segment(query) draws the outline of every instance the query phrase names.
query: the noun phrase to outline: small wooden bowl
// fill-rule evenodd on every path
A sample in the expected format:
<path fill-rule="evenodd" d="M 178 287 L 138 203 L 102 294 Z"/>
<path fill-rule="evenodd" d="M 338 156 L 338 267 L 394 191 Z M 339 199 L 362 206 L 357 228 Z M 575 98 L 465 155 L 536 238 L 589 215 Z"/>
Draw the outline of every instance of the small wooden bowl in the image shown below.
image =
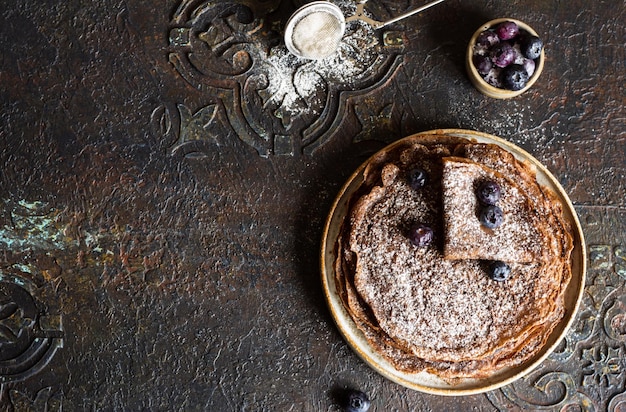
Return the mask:
<path fill-rule="evenodd" d="M 525 87 L 519 90 L 511 90 L 495 87 L 486 82 L 478 72 L 473 63 L 473 48 L 479 35 L 484 31 L 495 27 L 502 22 L 509 21 L 515 22 L 521 30 L 525 31 L 535 36 L 539 36 L 530 26 L 518 20 L 510 18 L 499 18 L 488 22 L 481 26 L 472 36 L 468 45 L 466 55 L 466 70 L 471 81 L 475 88 L 485 95 L 493 98 L 504 99 L 515 97 L 523 93 L 531 87 L 536 82 L 543 70 L 545 59 L 545 53 L 543 49 L 538 59 L 536 59 L 536 67 L 534 72 L 528 81 Z"/>

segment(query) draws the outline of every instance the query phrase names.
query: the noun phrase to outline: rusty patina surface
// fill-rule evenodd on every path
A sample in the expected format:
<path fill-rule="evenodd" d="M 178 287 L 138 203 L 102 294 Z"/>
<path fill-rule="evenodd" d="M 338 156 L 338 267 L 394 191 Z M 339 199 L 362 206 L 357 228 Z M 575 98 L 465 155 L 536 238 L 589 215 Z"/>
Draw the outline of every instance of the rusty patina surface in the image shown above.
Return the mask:
<path fill-rule="evenodd" d="M 3 410 L 230 410 L 305 411 L 337 410 L 337 392 L 352 386 L 370 394 L 374 410 L 623 410 L 626 406 L 626 149 L 624 3 L 544 0 L 476 3 L 450 0 L 422 14 L 366 36 L 352 37 L 352 57 L 335 66 L 344 73 L 284 57 L 280 30 L 287 18 L 303 1 L 214 1 L 208 0 L 43 2 L 2 0 L 0 21 L 0 404 Z M 587 288 L 575 326 L 554 355 L 528 377 L 499 391 L 462 398 L 444 398 L 415 392 L 388 381 L 365 365 L 344 343 L 325 306 L 319 278 L 318 251 L 323 222 L 341 185 L 360 163 L 381 146 L 417 131 L 448 127 L 473 129 L 507 138 L 541 160 L 567 190 L 581 220 L 588 245 L 589 263 Z M 476 28 L 490 19 L 508 16 L 528 23 L 545 39 L 547 60 L 543 75 L 530 91 L 515 99 L 502 101 L 485 98 L 472 87 L 463 69 L 466 43 Z M 370 12 L 383 20 L 418 5 L 419 1 L 368 2 Z"/>

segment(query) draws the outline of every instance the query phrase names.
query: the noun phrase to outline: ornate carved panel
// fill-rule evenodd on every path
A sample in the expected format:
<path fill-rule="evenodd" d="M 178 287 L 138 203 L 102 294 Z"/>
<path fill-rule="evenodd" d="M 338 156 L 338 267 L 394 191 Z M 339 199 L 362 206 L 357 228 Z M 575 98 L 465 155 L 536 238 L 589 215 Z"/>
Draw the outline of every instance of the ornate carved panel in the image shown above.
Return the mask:
<path fill-rule="evenodd" d="M 557 350 L 535 371 L 525 378 L 502 389 L 486 394 L 492 404 L 502 410 L 558 410 L 609 411 L 616 412 L 626 410 L 626 253 L 626 238 L 609 238 L 604 228 L 611 227 L 617 229 L 614 233 L 626 233 L 621 230 L 626 222 L 624 211 L 617 208 L 592 208 L 580 207 L 578 212 L 585 225 L 583 226 L 587 237 L 589 262 L 587 274 L 587 284 L 580 311 L 570 332 Z"/>
<path fill-rule="evenodd" d="M 245 2 L 196 0 L 181 2 L 170 23 L 168 59 L 182 78 L 196 89 L 215 97 L 213 103 L 203 107 L 188 107 L 184 104 L 164 105 L 154 110 L 153 121 L 167 140 L 171 152 L 202 153 L 203 143 L 211 140 L 215 134 L 234 130 L 239 139 L 257 150 L 261 156 L 310 153 L 325 142 L 346 113 L 342 104 L 348 96 L 365 94 L 385 83 L 402 61 L 400 54 L 405 40 L 399 32 L 376 30 L 361 22 L 349 23 L 339 50 L 334 56 L 318 61 L 297 58 L 288 52 L 282 40 L 282 28 L 290 13 L 304 3 L 287 1 Z M 347 16 L 354 12 L 356 3 L 346 0 L 337 2 Z"/>

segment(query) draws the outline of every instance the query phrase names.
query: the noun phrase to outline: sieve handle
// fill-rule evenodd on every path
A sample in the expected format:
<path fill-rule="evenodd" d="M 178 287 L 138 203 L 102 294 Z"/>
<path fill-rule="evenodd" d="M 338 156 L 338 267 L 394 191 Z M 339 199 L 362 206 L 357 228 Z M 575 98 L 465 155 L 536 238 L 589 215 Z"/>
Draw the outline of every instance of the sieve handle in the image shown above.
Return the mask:
<path fill-rule="evenodd" d="M 373 28 L 378 29 L 406 18 L 425 10 L 440 3 L 445 0 L 436 0 L 432 2 L 403 14 L 391 19 L 384 22 L 377 21 L 372 19 L 365 15 L 364 7 L 367 0 L 361 0 L 357 5 L 356 11 L 354 15 L 346 19 L 346 21 L 361 20 L 371 25 Z"/>
<path fill-rule="evenodd" d="M 367 0 L 362 0 L 358 2 L 354 16 L 347 17 L 346 22 L 360 20 L 368 24 L 376 29 L 383 27 L 385 23 L 375 20 L 367 16 L 365 13 L 364 7 Z"/>

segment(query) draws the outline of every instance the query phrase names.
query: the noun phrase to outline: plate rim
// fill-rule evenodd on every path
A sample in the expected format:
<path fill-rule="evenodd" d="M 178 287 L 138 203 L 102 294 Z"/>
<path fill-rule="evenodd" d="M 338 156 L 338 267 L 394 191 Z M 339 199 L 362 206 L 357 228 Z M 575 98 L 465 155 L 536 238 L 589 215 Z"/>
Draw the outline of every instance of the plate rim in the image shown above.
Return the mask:
<path fill-rule="evenodd" d="M 392 142 L 373 154 L 354 171 L 341 187 L 332 204 L 324 225 L 320 253 L 320 267 L 324 296 L 334 322 L 343 338 L 354 352 L 370 367 L 386 378 L 407 388 L 430 394 L 449 396 L 461 396 L 479 394 L 505 386 L 527 375 L 539 366 L 558 346 L 566 336 L 576 318 L 582 299 L 586 280 L 587 260 L 586 243 L 578 215 L 569 197 L 555 176 L 538 160 L 525 150 L 509 141 L 494 135 L 469 129 L 447 128 L 429 130 L 409 135 Z M 537 175 L 541 174 L 549 181 L 551 189 L 556 191 L 559 199 L 563 202 L 564 212 L 572 226 L 574 244 L 571 257 L 572 267 L 577 263 L 580 272 L 576 277 L 576 282 L 569 283 L 568 288 L 576 288 L 572 293 L 575 297 L 575 302 L 571 309 L 567 311 L 568 320 L 559 322 L 562 328 L 553 343 L 544 347 L 540 355 L 510 370 L 520 369 L 510 376 L 494 382 L 490 382 L 494 377 L 472 380 L 476 382 L 486 381 L 486 385 L 461 388 L 450 387 L 435 387 L 417 383 L 401 376 L 407 374 L 397 370 L 392 366 L 388 369 L 370 356 L 349 334 L 342 324 L 338 311 L 343 311 L 355 328 L 356 326 L 341 302 L 331 296 L 337 293 L 336 288 L 331 290 L 330 279 L 334 288 L 334 270 L 331 263 L 331 274 L 326 270 L 328 263 L 326 257 L 328 253 L 333 257 L 334 239 L 329 239 L 333 221 L 337 219 L 336 212 L 351 187 L 362 174 L 367 164 L 382 151 L 391 149 L 408 140 L 436 134 L 454 136 L 469 139 L 473 138 L 497 144 L 522 161 L 529 161 L 537 170 Z M 573 253 L 578 248 L 577 256 Z M 366 340 L 365 345 L 370 346 Z M 580 260 L 576 263 L 575 258 Z"/>

